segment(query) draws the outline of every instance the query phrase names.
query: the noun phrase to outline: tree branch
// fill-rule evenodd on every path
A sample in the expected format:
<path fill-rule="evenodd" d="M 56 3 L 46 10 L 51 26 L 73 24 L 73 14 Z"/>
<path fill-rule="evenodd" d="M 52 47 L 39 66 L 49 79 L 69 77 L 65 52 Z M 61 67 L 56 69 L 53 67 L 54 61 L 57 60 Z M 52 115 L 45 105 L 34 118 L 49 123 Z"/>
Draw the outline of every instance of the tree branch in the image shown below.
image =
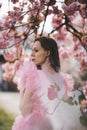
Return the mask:
<path fill-rule="evenodd" d="M 49 9 L 49 5 L 48 4 L 45 16 L 45 18 L 42 29 L 40 36 L 42 36 L 44 29 L 47 17 Z"/>
<path fill-rule="evenodd" d="M 57 30 L 61 28 L 61 27 L 65 25 L 65 23 L 62 23 L 61 25 L 57 27 L 49 33 L 47 34 L 49 35 L 53 33 Z"/>

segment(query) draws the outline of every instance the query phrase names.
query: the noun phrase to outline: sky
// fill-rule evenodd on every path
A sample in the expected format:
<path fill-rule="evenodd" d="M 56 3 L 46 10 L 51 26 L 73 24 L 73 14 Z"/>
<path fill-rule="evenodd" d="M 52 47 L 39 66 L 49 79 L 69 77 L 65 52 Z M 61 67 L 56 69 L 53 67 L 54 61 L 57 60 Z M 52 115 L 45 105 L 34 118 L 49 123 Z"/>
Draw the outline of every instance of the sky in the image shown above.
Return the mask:
<path fill-rule="evenodd" d="M 9 10 L 8 5 L 8 0 L 4 0 L 0 1 L 0 3 L 4 3 L 3 4 L 0 10 L 0 17 L 1 17 L 5 14 L 7 14 L 5 13 Z"/>

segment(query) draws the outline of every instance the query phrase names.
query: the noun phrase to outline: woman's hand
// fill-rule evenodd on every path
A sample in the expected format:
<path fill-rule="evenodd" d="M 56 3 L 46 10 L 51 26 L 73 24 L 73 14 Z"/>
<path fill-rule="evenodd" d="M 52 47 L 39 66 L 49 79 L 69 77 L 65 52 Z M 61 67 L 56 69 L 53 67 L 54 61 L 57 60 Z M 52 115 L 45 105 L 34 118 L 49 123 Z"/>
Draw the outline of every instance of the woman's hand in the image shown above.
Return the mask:
<path fill-rule="evenodd" d="M 23 116 L 26 116 L 32 112 L 33 106 L 33 102 L 32 97 L 33 93 L 31 91 L 30 93 L 28 89 L 25 89 L 24 91 L 20 93 L 21 97 L 20 95 L 20 109 Z"/>

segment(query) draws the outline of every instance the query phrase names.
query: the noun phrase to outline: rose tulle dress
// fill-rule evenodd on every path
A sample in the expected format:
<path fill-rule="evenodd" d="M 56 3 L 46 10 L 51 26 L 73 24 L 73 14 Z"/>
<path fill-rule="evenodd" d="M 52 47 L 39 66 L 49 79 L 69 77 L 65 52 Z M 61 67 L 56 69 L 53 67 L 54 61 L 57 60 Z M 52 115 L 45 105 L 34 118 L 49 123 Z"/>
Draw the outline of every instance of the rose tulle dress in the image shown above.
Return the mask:
<path fill-rule="evenodd" d="M 46 76 L 45 73 L 41 70 L 37 70 L 36 66 L 32 62 L 26 61 L 20 68 L 16 73 L 15 78 L 14 76 L 14 81 L 18 86 L 19 91 L 23 93 L 26 90 L 30 92 L 31 93 L 30 100 L 30 101 L 26 103 L 31 103 L 32 106 L 29 111 L 30 111 L 29 114 L 24 115 L 22 114 L 20 115 L 16 118 L 12 127 L 12 130 L 87 130 L 86 126 L 82 126 L 79 120 L 80 115 L 79 106 L 74 105 L 70 105 L 66 102 L 62 100 L 65 98 L 66 99 L 68 94 L 68 96 L 72 95 L 72 93 L 71 91 L 73 87 L 73 83 L 69 76 L 61 73 L 50 75 L 47 72 Z M 77 95 L 76 91 L 73 93 Z M 53 81 L 51 80 L 49 79 L 53 79 Z"/>

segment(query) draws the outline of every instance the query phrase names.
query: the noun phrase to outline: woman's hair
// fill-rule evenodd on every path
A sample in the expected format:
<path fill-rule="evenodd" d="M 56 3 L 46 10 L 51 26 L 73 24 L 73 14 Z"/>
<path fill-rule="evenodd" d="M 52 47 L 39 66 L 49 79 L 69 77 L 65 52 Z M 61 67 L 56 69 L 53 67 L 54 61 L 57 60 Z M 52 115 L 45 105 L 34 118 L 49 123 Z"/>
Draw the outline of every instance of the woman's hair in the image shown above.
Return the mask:
<path fill-rule="evenodd" d="M 56 41 L 54 39 L 46 37 L 38 37 L 40 38 L 36 38 L 35 41 L 35 42 L 38 41 L 40 42 L 41 46 L 44 50 L 50 51 L 50 53 L 49 57 L 50 63 L 53 69 L 57 72 L 59 72 L 60 66 L 60 62 L 59 58 L 58 47 Z M 36 67 L 39 69 L 41 69 L 41 67 L 39 66 Z"/>

